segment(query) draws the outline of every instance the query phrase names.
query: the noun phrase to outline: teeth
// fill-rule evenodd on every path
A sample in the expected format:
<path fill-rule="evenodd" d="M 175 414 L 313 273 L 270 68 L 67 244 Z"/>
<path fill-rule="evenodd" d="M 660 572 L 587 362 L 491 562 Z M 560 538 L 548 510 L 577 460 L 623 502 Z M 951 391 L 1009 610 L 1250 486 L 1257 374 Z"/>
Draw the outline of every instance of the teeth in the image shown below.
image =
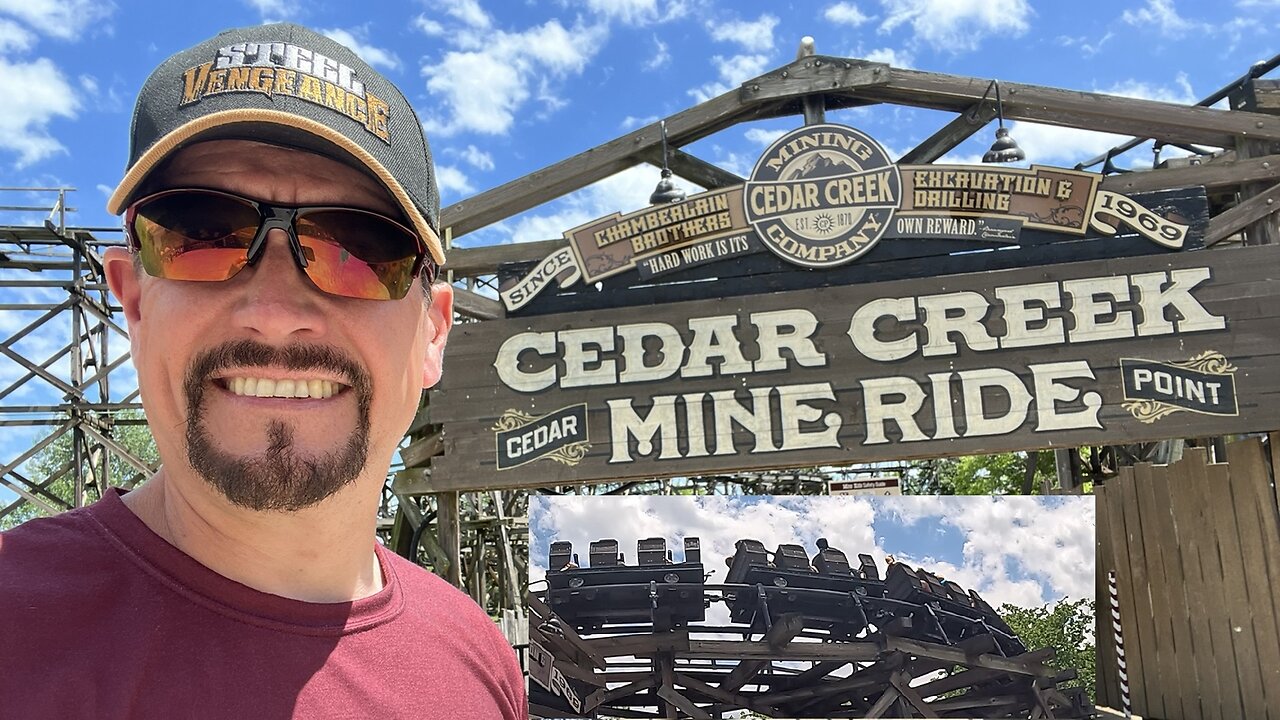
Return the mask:
<path fill-rule="evenodd" d="M 326 380 L 314 379 L 276 379 L 245 377 L 233 377 L 226 380 L 226 385 L 234 394 L 244 396 L 292 398 L 314 398 L 318 399 L 331 397 L 342 389 L 343 385 Z"/>

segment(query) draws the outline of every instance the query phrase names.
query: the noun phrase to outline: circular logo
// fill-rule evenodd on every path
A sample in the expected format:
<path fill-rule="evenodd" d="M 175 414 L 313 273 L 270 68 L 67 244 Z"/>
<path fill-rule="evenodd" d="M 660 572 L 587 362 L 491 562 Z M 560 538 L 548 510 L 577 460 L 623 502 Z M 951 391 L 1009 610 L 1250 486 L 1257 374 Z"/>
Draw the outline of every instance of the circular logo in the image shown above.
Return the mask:
<path fill-rule="evenodd" d="M 851 261 L 869 251 L 889 227 L 893 212 L 900 206 L 901 182 L 898 167 L 892 163 L 883 147 L 864 133 L 842 125 L 822 124 L 802 127 L 781 137 L 768 148 L 757 163 L 743 193 L 746 217 L 767 247 L 788 262 L 811 268 L 831 268 Z"/>

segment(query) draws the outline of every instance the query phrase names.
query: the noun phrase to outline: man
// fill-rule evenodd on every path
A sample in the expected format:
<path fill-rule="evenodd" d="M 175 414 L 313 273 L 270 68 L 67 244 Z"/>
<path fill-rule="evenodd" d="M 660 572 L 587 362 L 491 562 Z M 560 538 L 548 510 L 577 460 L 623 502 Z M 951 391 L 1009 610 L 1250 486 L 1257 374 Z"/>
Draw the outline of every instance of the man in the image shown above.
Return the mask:
<path fill-rule="evenodd" d="M 142 398 L 163 464 L 157 473 L 131 492 L 112 491 L 92 507 L 25 524 L 0 537 L 0 718 L 522 718 L 526 715 L 522 675 L 511 649 L 481 608 L 447 583 L 376 545 L 374 532 L 378 499 L 392 455 L 416 412 L 422 389 L 437 382 L 452 311 L 451 289 L 432 280 L 444 258 L 438 235 L 438 191 L 422 126 L 401 93 L 343 46 L 296 25 L 270 25 L 229 31 L 167 60 L 146 80 L 135 110 L 129 168 L 108 206 L 125 217 L 130 249 L 112 248 L 105 256 L 106 276 L 128 322 Z"/>

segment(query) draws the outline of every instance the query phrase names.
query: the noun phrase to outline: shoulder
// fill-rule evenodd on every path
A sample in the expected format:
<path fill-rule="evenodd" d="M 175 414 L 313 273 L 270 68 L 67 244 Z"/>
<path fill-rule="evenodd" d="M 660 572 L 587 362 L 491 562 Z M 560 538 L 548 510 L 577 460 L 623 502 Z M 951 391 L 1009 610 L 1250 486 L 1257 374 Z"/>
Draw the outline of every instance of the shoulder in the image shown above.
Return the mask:
<path fill-rule="evenodd" d="M 470 597 L 439 576 L 382 547 L 382 554 L 389 570 L 394 572 L 409 603 L 427 601 L 431 605 L 437 607 L 442 611 L 474 613 L 488 619 L 488 617 Z"/>
<path fill-rule="evenodd" d="M 383 548 L 383 553 L 389 570 L 395 574 L 404 595 L 407 614 L 428 622 L 437 623 L 439 627 L 464 628 L 475 637 L 485 637 L 492 641 L 492 645 L 507 653 L 511 653 L 511 648 L 493 620 L 472 598 L 437 575 Z"/>
<path fill-rule="evenodd" d="M 0 588 L 9 589 L 10 585 L 19 581 L 27 582 L 43 576 L 54 576 L 91 567 L 84 554 L 95 555 L 99 552 L 104 539 L 98 534 L 88 508 L 82 508 L 51 517 L 33 519 L 0 534 Z"/>
<path fill-rule="evenodd" d="M 20 636 L 35 632 L 62 631 L 49 623 L 65 623 L 83 613 L 83 607 L 104 606 L 103 599 L 112 597 L 122 584 L 120 554 L 86 508 L 48 518 L 34 519 L 0 535 L 0 621 L 1 635 Z"/>

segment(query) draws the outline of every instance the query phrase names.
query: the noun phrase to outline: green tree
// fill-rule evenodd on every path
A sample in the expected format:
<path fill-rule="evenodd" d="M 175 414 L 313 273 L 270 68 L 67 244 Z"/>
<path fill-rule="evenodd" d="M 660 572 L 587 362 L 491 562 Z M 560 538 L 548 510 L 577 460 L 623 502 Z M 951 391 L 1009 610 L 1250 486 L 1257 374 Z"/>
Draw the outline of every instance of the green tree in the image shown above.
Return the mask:
<path fill-rule="evenodd" d="M 1067 684 L 1083 687 L 1091 699 L 1095 701 L 1096 650 L 1094 630 L 1095 616 L 1095 603 L 1090 598 L 1074 601 L 1063 599 L 1051 606 L 1047 605 L 1036 608 L 1022 608 L 1007 604 L 1001 606 L 998 612 L 1030 650 L 1051 647 L 1057 651 L 1055 657 L 1046 664 L 1062 670 L 1074 669 L 1078 672 L 1077 680 Z"/>
<path fill-rule="evenodd" d="M 911 494 L 971 495 L 1006 494 L 1028 494 L 1026 473 L 1028 452 L 1011 452 L 987 455 L 923 460 L 912 463 L 904 479 L 904 492 Z M 1036 469 L 1030 485 L 1030 494 L 1038 494 L 1040 490 L 1039 478 L 1052 477 L 1055 472 L 1053 452 L 1043 451 L 1036 454 Z"/>
<path fill-rule="evenodd" d="M 24 476 L 41 483 L 56 475 L 56 479 L 47 487 L 46 491 L 68 503 L 72 500 L 75 487 L 73 435 L 69 430 L 30 459 L 25 466 Z M 112 430 L 112 439 L 129 449 L 134 455 L 148 465 L 155 466 L 159 460 L 154 441 L 146 424 L 135 424 L 144 417 L 139 411 L 126 411 L 116 415 L 117 421 Z M 0 530 L 8 529 L 33 518 L 49 515 L 45 510 L 30 503 L 24 503 L 0 519 Z M 111 484 L 123 484 L 135 478 L 140 473 L 137 469 L 114 453 L 108 453 Z M 96 490 L 89 488 L 87 502 L 96 499 Z M 97 445 L 90 439 L 90 446 Z"/>

